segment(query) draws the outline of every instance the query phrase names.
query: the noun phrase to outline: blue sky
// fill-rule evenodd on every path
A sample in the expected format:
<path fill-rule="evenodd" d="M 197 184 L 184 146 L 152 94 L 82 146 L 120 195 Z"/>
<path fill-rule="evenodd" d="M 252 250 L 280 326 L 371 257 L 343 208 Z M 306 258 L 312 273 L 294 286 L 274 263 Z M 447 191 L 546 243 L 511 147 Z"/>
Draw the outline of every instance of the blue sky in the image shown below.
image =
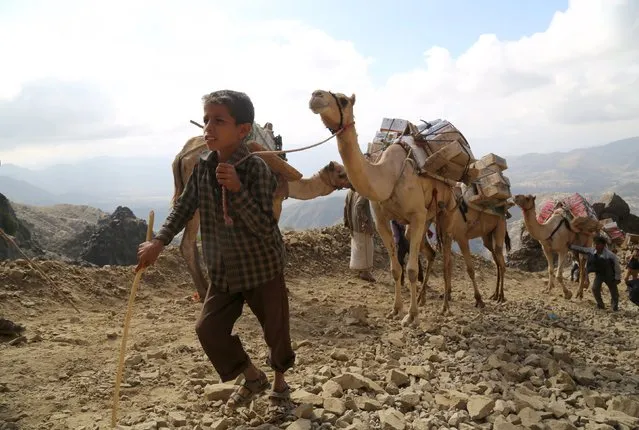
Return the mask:
<path fill-rule="evenodd" d="M 449 0 L 445 1 L 419 0 L 402 0 L 391 2 L 379 0 L 324 0 L 319 2 L 288 0 L 267 1 L 235 0 L 238 15 L 255 19 L 286 19 L 299 20 L 325 31 L 335 38 L 352 41 L 362 54 L 376 59 L 370 70 L 375 83 L 380 85 L 397 70 L 410 70 L 423 64 L 423 52 L 430 46 L 442 46 L 449 50 L 453 57 L 459 56 L 483 34 L 493 33 L 501 40 L 517 40 L 524 36 L 544 31 L 548 26 L 555 12 L 568 8 L 568 0 Z"/>
<path fill-rule="evenodd" d="M 385 116 L 411 120 L 444 118 L 453 122 L 468 139 L 477 158 L 490 152 L 505 156 L 534 152 L 564 151 L 639 135 L 639 20 L 638 0 L 507 0 L 398 1 L 391 3 L 375 0 L 306 2 L 261 0 L 212 1 L 208 0 L 113 0 L 105 3 L 76 0 L 46 1 L 0 1 L 0 41 L 0 58 L 11 67 L 0 68 L 0 160 L 22 166 L 36 166 L 102 155 L 129 157 L 155 155 L 171 160 L 186 140 L 198 132 L 187 120 L 201 118 L 200 96 L 219 87 L 243 90 L 253 98 L 259 123 L 272 122 L 289 149 L 310 144 L 326 138 L 326 130 L 307 105 L 312 90 L 322 89 L 358 95 L 355 111 L 360 145 L 364 150 Z M 339 156 L 334 145 L 290 156 L 299 170 L 308 175 Z"/>

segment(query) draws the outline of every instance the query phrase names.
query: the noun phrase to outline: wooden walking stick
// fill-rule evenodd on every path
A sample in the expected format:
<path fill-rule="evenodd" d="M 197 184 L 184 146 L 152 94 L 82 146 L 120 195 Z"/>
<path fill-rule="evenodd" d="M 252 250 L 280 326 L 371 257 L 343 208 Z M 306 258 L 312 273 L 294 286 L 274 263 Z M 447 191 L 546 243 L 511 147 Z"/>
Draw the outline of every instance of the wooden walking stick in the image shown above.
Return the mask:
<path fill-rule="evenodd" d="M 134 301 L 138 285 L 145 268 L 141 268 L 136 274 L 131 289 L 127 309 L 125 316 L 123 332 L 120 350 L 118 366 L 116 376 L 111 423 L 112 428 L 116 427 L 117 417 L 117 413 L 119 401 L 119 392 L 123 370 L 127 339 Z M 150 210 L 146 236 L 146 241 L 152 240 L 154 217 L 154 211 Z"/>

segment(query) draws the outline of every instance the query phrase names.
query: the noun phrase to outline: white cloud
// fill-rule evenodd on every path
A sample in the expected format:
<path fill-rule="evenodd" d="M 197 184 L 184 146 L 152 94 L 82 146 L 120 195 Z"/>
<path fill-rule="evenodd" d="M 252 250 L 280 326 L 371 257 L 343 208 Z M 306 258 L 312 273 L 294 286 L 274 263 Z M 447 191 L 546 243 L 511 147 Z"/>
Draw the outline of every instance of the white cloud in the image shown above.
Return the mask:
<path fill-rule="evenodd" d="M 476 155 L 492 152 L 507 154 L 564 149 L 603 143 L 639 133 L 639 44 L 639 3 L 633 0 L 571 0 L 569 9 L 555 14 L 547 30 L 515 41 L 503 41 L 490 34 L 483 35 L 456 59 L 443 47 L 425 47 L 423 67 L 406 71 L 398 70 L 380 88 L 373 85 L 370 69 L 373 59 L 364 57 L 351 42 L 337 40 L 322 31 L 298 22 L 248 22 L 224 5 L 201 1 L 176 6 L 174 2 L 111 2 L 107 3 L 67 2 L 44 3 L 40 8 L 0 18 L 0 40 L 14 40 L 13 44 L 0 44 L 0 58 L 12 67 L 0 69 L 0 103 L 7 106 L 27 93 L 30 83 L 41 78 L 77 81 L 78 86 L 93 84 L 79 97 L 59 101 L 64 107 L 76 102 L 77 135 L 101 131 L 105 121 L 94 120 L 99 113 L 121 129 L 149 127 L 153 132 L 146 138 L 140 136 L 91 141 L 56 143 L 41 153 L 34 142 L 12 137 L 14 145 L 0 142 L 0 159 L 25 165 L 52 162 L 62 157 L 64 148 L 76 156 L 117 153 L 139 156 L 150 151 L 172 157 L 188 138 L 199 131 L 187 121 L 201 118 L 200 95 L 214 89 L 229 88 L 245 90 L 254 100 L 258 122 L 272 121 L 289 149 L 322 140 L 328 133 L 307 106 L 311 92 L 318 88 L 357 94 L 356 117 L 363 149 L 385 116 L 403 117 L 415 121 L 441 117 L 450 119 L 469 139 Z M 330 160 L 340 160 L 333 142 L 308 152 L 291 154 L 289 158 L 305 174 L 311 173 Z M 37 109 L 38 100 L 32 100 L 35 127 L 51 109 Z M 94 121 L 77 120 L 83 108 Z"/>

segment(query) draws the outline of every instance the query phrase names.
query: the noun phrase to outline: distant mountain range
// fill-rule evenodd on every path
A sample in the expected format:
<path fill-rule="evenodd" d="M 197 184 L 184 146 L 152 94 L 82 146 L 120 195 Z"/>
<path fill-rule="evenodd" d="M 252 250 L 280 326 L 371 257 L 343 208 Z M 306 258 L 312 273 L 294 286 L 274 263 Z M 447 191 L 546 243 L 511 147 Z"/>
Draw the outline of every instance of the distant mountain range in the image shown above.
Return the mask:
<path fill-rule="evenodd" d="M 140 218 L 147 218 L 149 210 L 155 210 L 156 229 L 170 211 L 169 201 L 173 188 L 173 182 L 169 160 L 157 157 L 134 159 L 115 157 L 98 157 L 74 164 L 56 165 L 39 170 L 28 169 L 9 164 L 0 164 L 0 191 L 14 202 L 40 206 L 64 203 L 91 206 L 111 213 L 118 205 L 127 206 Z M 509 167 L 505 172 L 512 184 L 512 194 L 529 193 L 538 195 L 538 202 L 554 194 L 578 192 L 594 200 L 606 191 L 614 191 L 621 195 L 636 213 L 639 208 L 639 137 L 633 137 L 601 146 L 544 154 L 532 153 L 507 159 Z M 325 197 L 307 201 L 286 200 L 280 222 L 282 229 L 303 229 L 327 226 L 342 222 L 345 192 L 337 192 Z M 511 222 L 521 218 L 517 207 L 510 210 L 513 215 Z"/>

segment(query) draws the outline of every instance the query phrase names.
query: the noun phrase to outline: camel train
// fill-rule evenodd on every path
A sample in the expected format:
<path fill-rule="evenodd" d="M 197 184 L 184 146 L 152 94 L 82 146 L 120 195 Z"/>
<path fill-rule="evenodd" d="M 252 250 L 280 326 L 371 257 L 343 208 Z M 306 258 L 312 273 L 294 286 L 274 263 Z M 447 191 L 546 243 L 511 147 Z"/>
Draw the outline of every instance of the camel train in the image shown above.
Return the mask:
<path fill-rule="evenodd" d="M 395 220 L 407 226 L 405 234 L 410 244 L 406 269 L 409 281 L 410 301 L 409 311 L 402 320 L 402 325 L 416 324 L 418 320 L 418 305 L 424 305 L 425 294 L 436 253 L 424 236 L 432 223 L 436 227 L 438 245 L 443 255 L 444 290 L 441 313 L 449 316 L 452 285 L 452 241 L 458 244 L 474 291 L 475 307 L 485 307 L 476 279 L 469 244 L 470 239 L 481 238 L 484 246 L 491 254 L 497 270 L 496 287 L 491 299 L 500 302 L 505 302 L 504 283 L 506 268 L 504 249 L 511 251 L 507 228 L 508 208 L 517 204 L 522 210 L 525 226 L 533 238 L 540 242 L 548 262 L 548 286 L 545 292 L 550 292 L 556 280 L 562 288 L 566 299 L 573 297 L 563 282 L 562 272 L 569 245 L 592 246 L 592 236 L 601 226 L 595 218 L 567 216 L 566 209 L 557 209 L 543 224 L 537 220 L 534 196 L 517 195 L 503 200 L 504 208 L 499 211 L 472 203 L 466 190 L 476 176 L 463 183 L 420 170 L 412 153 L 415 147 L 404 144 L 388 144 L 373 157 L 361 151 L 354 119 L 355 97 L 316 89 L 309 100 L 309 108 L 336 138 L 342 164 L 332 161 L 308 179 L 304 177 L 281 158 L 262 155 L 277 175 L 278 185 L 273 197 L 275 217 L 279 220 L 284 198 L 307 200 L 327 195 L 337 190 L 351 187 L 370 201 L 376 228 L 388 252 L 394 285 L 394 303 L 387 317 L 395 318 L 402 314 L 401 278 L 402 270 L 389 222 Z M 200 265 L 196 240 L 199 227 L 199 215 L 197 211 L 185 228 L 180 249 L 201 301 L 206 296 L 207 284 Z M 201 135 L 188 140 L 173 160 L 174 192 L 172 203 L 181 194 L 199 157 L 207 147 Z M 275 149 L 272 125 L 268 123 L 264 128 L 254 123 L 252 152 Z M 577 297 L 581 299 L 588 282 L 584 257 L 579 255 L 580 281 Z M 421 254 L 426 257 L 427 265 L 419 294 L 417 290 L 418 259 Z M 558 267 L 554 273 L 552 252 L 559 253 Z M 470 171 L 467 163 L 464 174 Z"/>

